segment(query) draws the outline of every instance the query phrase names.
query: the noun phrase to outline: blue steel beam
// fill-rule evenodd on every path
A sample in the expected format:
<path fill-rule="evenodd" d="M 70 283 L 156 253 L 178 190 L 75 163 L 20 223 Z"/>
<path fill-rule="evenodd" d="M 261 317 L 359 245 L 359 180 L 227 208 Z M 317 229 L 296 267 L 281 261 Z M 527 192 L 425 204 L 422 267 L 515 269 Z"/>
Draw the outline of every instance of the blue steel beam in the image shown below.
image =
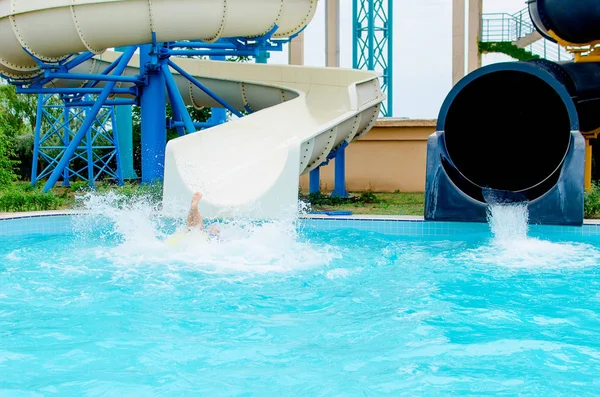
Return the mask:
<path fill-rule="evenodd" d="M 320 167 L 318 167 L 311 171 L 310 170 L 309 179 L 309 193 L 311 194 L 315 194 L 320 192 Z"/>
<path fill-rule="evenodd" d="M 134 105 L 137 103 L 133 100 L 123 99 L 118 99 L 114 100 L 107 100 L 104 104 L 104 106 L 109 106 L 130 105 Z M 69 107 L 80 107 L 93 106 L 95 103 L 95 101 L 68 101 L 70 102 L 65 102 L 64 106 Z"/>
<path fill-rule="evenodd" d="M 252 50 L 230 50 L 232 51 L 224 50 L 168 50 L 164 51 L 164 54 L 170 56 L 257 56 L 259 51 L 258 47 Z"/>
<path fill-rule="evenodd" d="M 171 103 L 172 107 L 176 110 L 178 114 L 183 120 L 184 125 L 189 134 L 195 132 L 195 128 L 191 117 L 188 112 L 181 94 L 178 89 L 175 81 L 169 68 L 169 65 L 165 63 L 161 67 L 162 73 L 163 73 L 169 95 L 169 98 L 173 99 L 174 102 Z"/>
<path fill-rule="evenodd" d="M 381 87 L 387 98 L 381 108 L 381 114 L 390 118 L 393 114 L 393 6 L 394 0 L 353 0 L 353 25 L 352 29 L 353 35 L 353 68 L 374 70 L 383 74 Z"/>
<path fill-rule="evenodd" d="M 66 148 L 70 143 L 70 138 L 71 130 L 69 121 L 70 117 L 70 109 L 66 107 L 63 110 L 63 117 L 66 121 L 64 127 L 63 140 L 63 144 Z M 63 187 L 70 187 L 69 174 L 69 170 L 66 166 L 63 173 Z"/>
<path fill-rule="evenodd" d="M 194 122 L 193 124 L 195 128 L 196 129 L 200 129 L 209 128 L 218 125 L 213 122 Z M 185 126 L 184 122 L 180 121 L 174 121 L 170 123 L 171 128 L 172 127 L 176 127 L 175 128 L 179 127 L 183 127 Z M 224 110 L 222 109 L 217 109 L 220 110 Z"/>
<path fill-rule="evenodd" d="M 212 107 L 211 110 L 211 115 L 208 121 L 209 126 L 204 128 L 209 128 L 227 122 L 227 110 L 223 108 L 216 108 Z M 211 59 L 218 61 L 225 61 L 227 57 L 223 56 L 211 56 Z"/>
<path fill-rule="evenodd" d="M 164 169 L 164 161 L 166 141 L 166 91 L 164 75 L 160 69 L 160 63 L 156 49 L 156 45 L 149 44 L 140 46 L 140 70 L 147 75 L 147 85 L 142 86 L 140 103 L 141 107 L 141 130 L 142 176 L 142 183 L 149 184 L 162 180 Z"/>
<path fill-rule="evenodd" d="M 102 90 L 96 102 L 90 111 L 79 130 L 64 152 L 62 157 L 53 171 L 44 187 L 44 191 L 47 192 L 55 185 L 61 174 L 68 165 L 77 147 L 92 125 L 99 111 L 110 94 L 113 90 L 116 83 L 115 81 L 109 81 Z M 114 74 L 117 75 L 121 74 L 125 69 L 129 61 L 133 55 L 137 47 L 130 47 L 123 55 L 121 60 L 114 70 Z"/>
<path fill-rule="evenodd" d="M 41 88 L 29 88 L 17 87 L 17 93 L 22 94 L 100 94 L 106 91 L 106 87 L 102 88 Z M 109 82 L 111 88 L 109 92 L 107 93 L 108 95 L 112 93 L 117 94 L 135 94 L 135 90 L 127 88 L 114 88 L 116 82 L 112 81 L 114 82 Z"/>
<path fill-rule="evenodd" d="M 176 100 L 171 90 L 167 90 L 169 101 L 171 105 L 172 110 L 173 114 L 173 120 L 167 120 L 167 128 L 176 128 L 177 132 L 180 137 L 185 135 L 185 125 L 183 121 L 182 122 L 182 117 L 178 109 L 174 104 Z"/>
<path fill-rule="evenodd" d="M 108 75 L 86 74 L 76 73 L 52 72 L 47 73 L 47 77 L 54 79 L 82 80 L 114 81 L 119 82 L 123 82 L 136 83 L 140 82 L 140 78 L 135 76 L 124 76 Z"/>
<path fill-rule="evenodd" d="M 39 144 L 41 132 L 42 124 L 43 111 L 43 107 L 46 101 L 45 96 L 41 94 L 38 95 L 36 118 L 36 125 L 34 133 L 34 139 L 33 156 L 32 163 L 31 182 L 32 187 L 37 181 L 38 160 L 39 154 Z"/>
<path fill-rule="evenodd" d="M 345 176 L 345 151 L 347 146 L 347 142 L 343 142 L 343 144 L 337 149 L 333 155 L 335 160 L 334 165 L 334 189 L 332 193 L 332 197 L 340 197 L 345 198 L 349 196 L 345 186 L 346 179 Z"/>
<path fill-rule="evenodd" d="M 173 62 L 170 59 L 167 64 L 174 69 L 188 80 L 197 87 L 203 91 L 213 99 L 237 116 L 242 118 L 242 114 L 234 108 L 232 107 L 196 79 Z"/>
<path fill-rule="evenodd" d="M 169 47 L 172 48 L 180 47 L 187 48 L 194 48 L 215 49 L 236 49 L 238 48 L 234 43 L 225 41 L 219 41 L 214 43 L 196 42 L 191 41 L 189 42 L 179 42 L 169 43 Z"/>

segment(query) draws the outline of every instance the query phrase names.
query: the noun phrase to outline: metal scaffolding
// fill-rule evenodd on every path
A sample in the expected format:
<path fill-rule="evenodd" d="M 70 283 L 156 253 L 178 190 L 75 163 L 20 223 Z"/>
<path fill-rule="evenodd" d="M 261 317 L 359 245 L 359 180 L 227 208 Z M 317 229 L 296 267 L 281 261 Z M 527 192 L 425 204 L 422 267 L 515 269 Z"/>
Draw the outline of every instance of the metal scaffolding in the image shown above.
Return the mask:
<path fill-rule="evenodd" d="M 179 135 L 189 134 L 227 121 L 226 112 L 241 118 L 241 113 L 172 61 L 171 56 L 209 57 L 222 60 L 228 57 L 250 56 L 264 63 L 266 51 L 282 51 L 284 43 L 292 39 L 271 39 L 272 34 L 278 29 L 276 25 L 265 35 L 254 39 L 238 38 L 222 39 L 214 43 L 191 41 L 162 43 L 155 40 L 149 44 L 118 48 L 123 53 L 101 72 L 96 74 L 82 74 L 71 71 L 77 66 L 91 59 L 94 55 L 89 52 L 77 54 L 56 63 L 48 63 L 34 57 L 44 74 L 27 81 L 7 80 L 16 85 L 18 94 L 39 94 L 37 125 L 35 133 L 32 185 L 46 178 L 45 191 L 52 189 L 60 178 L 67 187 L 71 178 L 78 178 L 87 181 L 92 187 L 99 177 L 107 176 L 116 179 L 118 183 L 123 183 L 123 175 L 115 107 L 139 106 L 141 111 L 141 183 L 151 183 L 163 179 L 167 126 L 177 129 Z M 191 117 L 175 82 L 171 69 L 178 73 L 221 105 L 224 109 L 216 109 L 207 122 L 194 122 Z M 140 54 L 139 74 L 135 76 L 124 76 L 123 72 L 137 50 Z M 83 81 L 85 85 L 71 88 L 48 84 L 57 79 Z M 168 121 L 166 115 L 167 97 L 173 110 L 173 118 Z M 127 83 L 128 87 L 117 86 L 117 83 Z M 104 82 L 102 88 L 97 87 L 99 82 Z"/>
<path fill-rule="evenodd" d="M 353 0 L 353 68 L 373 70 L 382 73 L 382 90 L 387 96 L 387 100 L 381 106 L 381 116 L 389 117 L 393 116 L 393 0 Z"/>
<path fill-rule="evenodd" d="M 74 139 L 74 135 L 89 116 L 90 104 L 94 102 L 93 98 L 89 95 L 85 95 L 81 98 L 76 100 L 54 94 L 39 94 L 34 141 L 31 183 L 34 184 L 52 174 L 67 148 Z M 92 121 L 62 172 L 61 177 L 63 186 L 68 187 L 72 178 L 76 178 L 87 181 L 92 187 L 98 179 L 105 177 L 111 178 L 119 184 L 123 184 L 119 154 L 118 134 L 114 106 L 102 106 L 96 115 L 91 117 Z"/>

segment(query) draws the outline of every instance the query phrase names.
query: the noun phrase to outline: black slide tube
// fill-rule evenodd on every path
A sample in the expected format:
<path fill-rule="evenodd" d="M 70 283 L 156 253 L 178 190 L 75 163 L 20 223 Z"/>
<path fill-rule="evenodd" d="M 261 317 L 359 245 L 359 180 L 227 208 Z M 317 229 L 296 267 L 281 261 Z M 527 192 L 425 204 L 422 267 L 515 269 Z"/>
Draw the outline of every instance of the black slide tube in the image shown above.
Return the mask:
<path fill-rule="evenodd" d="M 555 63 L 543 60 L 501 63 L 480 68 L 463 79 L 452 89 L 440 111 L 437 130 L 444 132 L 444 141 L 449 159 L 443 164 L 449 176 L 462 191 L 480 202 L 488 189 L 517 194 L 513 195 L 530 201 L 542 195 L 554 185 L 570 145 L 572 131 L 586 132 L 600 128 L 600 65 L 592 63 Z"/>
<path fill-rule="evenodd" d="M 583 45 L 591 42 L 600 41 L 600 1 L 596 0 L 528 0 L 530 16 L 537 30 L 546 38 L 555 41 L 549 32 L 552 31 L 559 38 L 573 44 Z"/>

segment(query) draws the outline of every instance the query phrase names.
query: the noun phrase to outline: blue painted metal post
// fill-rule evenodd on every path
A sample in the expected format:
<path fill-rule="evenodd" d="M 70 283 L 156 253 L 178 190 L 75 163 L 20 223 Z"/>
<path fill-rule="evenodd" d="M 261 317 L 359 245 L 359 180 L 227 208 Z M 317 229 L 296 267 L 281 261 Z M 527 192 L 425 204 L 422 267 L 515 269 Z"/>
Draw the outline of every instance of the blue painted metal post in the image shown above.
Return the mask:
<path fill-rule="evenodd" d="M 345 150 L 348 143 L 344 143 L 340 148 L 338 148 L 335 154 L 334 165 L 335 163 L 335 184 L 334 189 L 332 193 L 332 197 L 340 197 L 345 198 L 349 196 L 345 186 L 346 179 L 345 178 Z"/>
<path fill-rule="evenodd" d="M 89 113 L 90 117 L 87 117 L 69 145 L 65 150 L 61 158 L 56 167 L 53 171 L 44 187 L 44 191 L 47 192 L 55 185 L 61 174 L 68 165 L 72 157 L 87 131 L 91 127 L 95 120 L 95 118 L 113 89 L 116 83 L 115 81 L 109 81 L 105 85 Z M 135 47 L 131 47 L 126 52 L 121 60 L 115 68 L 114 75 L 120 75 L 124 70 L 136 49 Z"/>
<path fill-rule="evenodd" d="M 381 116 L 391 117 L 393 113 L 393 5 L 395 0 L 353 0 L 353 37 L 352 41 L 353 45 L 353 68 L 360 69 L 376 70 L 382 73 L 382 80 L 381 89 L 386 94 L 387 100 L 381 105 Z"/>
<path fill-rule="evenodd" d="M 87 160 L 88 166 L 87 164 L 88 183 L 90 187 L 94 188 L 94 166 L 93 151 L 92 130 L 94 127 L 94 122 L 87 128 L 86 135 L 86 144 Z M 90 118 L 95 119 L 96 115 L 90 115 L 90 109 L 86 107 L 85 113 L 86 119 Z M 65 170 L 69 168 L 66 166 Z M 89 99 L 88 97 L 84 99 Z"/>
<path fill-rule="evenodd" d="M 70 139 L 71 130 L 69 120 L 70 122 L 70 108 L 65 106 L 63 112 L 64 124 L 63 143 L 65 147 L 69 147 Z M 63 187 L 70 187 L 69 174 L 69 167 L 65 167 L 63 174 L 63 184 L 62 182 Z"/>
<path fill-rule="evenodd" d="M 141 92 L 141 144 L 142 166 L 142 183 L 148 184 L 162 180 L 164 173 L 164 161 L 166 141 L 166 89 L 164 76 L 158 64 L 158 58 L 152 54 L 153 45 L 149 45 L 140 46 L 140 70 L 145 71 L 147 75 L 147 85 L 142 87 Z"/>
<path fill-rule="evenodd" d="M 113 129 L 113 140 L 115 144 L 116 155 L 115 157 L 116 163 L 116 167 L 117 181 L 119 186 L 122 186 L 124 184 L 123 169 L 121 161 L 120 152 L 121 152 L 120 143 L 118 139 L 119 137 L 118 123 L 117 121 L 116 108 L 111 114 L 111 123 L 115 126 Z"/>
<path fill-rule="evenodd" d="M 136 171 L 135 173 L 133 158 L 133 142 L 132 105 L 120 105 L 115 107 L 118 145 L 119 161 L 120 167 L 117 168 L 118 172 L 121 172 L 123 179 L 137 179 L 138 177 Z M 116 47 L 114 51 L 124 52 L 127 47 Z"/>
<path fill-rule="evenodd" d="M 319 193 L 320 191 L 320 169 L 321 168 L 317 167 L 309 173 L 309 193 L 312 194 Z"/>
<path fill-rule="evenodd" d="M 227 110 L 224 108 L 213 108 L 215 107 L 211 108 L 211 116 L 208 121 L 210 124 L 215 125 L 221 124 L 226 122 L 227 118 Z M 225 61 L 227 57 L 223 56 L 211 56 L 211 59 L 221 61 Z"/>
<path fill-rule="evenodd" d="M 385 70 L 386 74 L 385 79 L 386 82 L 385 91 L 387 95 L 386 117 L 393 117 L 393 77 L 394 59 L 393 52 L 394 48 L 393 33 L 393 8 L 394 0 L 388 0 L 388 4 L 387 19 L 385 25 L 387 32 L 387 62 Z"/>
<path fill-rule="evenodd" d="M 175 81 L 170 70 L 168 65 L 165 62 L 161 67 L 162 75 L 163 73 L 164 82 L 166 85 L 169 97 L 172 102 L 171 104 L 178 117 L 182 118 L 185 128 L 191 133 L 195 132 L 195 127 L 193 122 L 186 107 L 183 99 L 178 89 Z"/>
<path fill-rule="evenodd" d="M 34 138 L 33 157 L 32 161 L 31 182 L 30 182 L 33 187 L 36 184 L 37 180 L 38 161 L 39 153 L 39 147 L 40 143 L 41 133 L 43 114 L 43 106 L 45 102 L 45 94 L 38 94 L 37 108 L 36 119 L 36 124 L 34 134 Z"/>
<path fill-rule="evenodd" d="M 267 63 L 269 58 L 270 58 L 270 55 L 268 51 L 260 50 L 258 55 L 255 60 L 255 62 L 261 64 L 265 64 Z"/>
<path fill-rule="evenodd" d="M 171 91 L 167 89 L 169 101 L 170 102 L 173 115 L 173 122 L 176 126 L 177 133 L 180 137 L 185 135 L 185 128 L 182 126 L 183 122 L 182 117 L 177 106 L 175 97 Z M 177 95 L 180 93 L 176 93 Z"/>
<path fill-rule="evenodd" d="M 375 42 L 375 19 L 374 4 L 374 0 L 368 0 L 368 31 L 367 35 L 368 47 L 368 51 L 367 70 L 374 70 L 375 60 L 374 58 L 375 50 L 374 46 Z"/>

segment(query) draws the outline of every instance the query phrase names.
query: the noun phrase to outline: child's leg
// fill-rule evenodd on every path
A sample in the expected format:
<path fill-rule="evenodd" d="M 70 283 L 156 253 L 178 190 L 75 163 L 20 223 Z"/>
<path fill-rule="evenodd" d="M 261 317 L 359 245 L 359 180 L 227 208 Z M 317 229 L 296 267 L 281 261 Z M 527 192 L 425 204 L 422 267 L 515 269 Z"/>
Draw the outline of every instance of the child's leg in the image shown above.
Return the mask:
<path fill-rule="evenodd" d="M 189 212 L 188 211 L 187 224 L 188 227 L 195 227 L 199 226 L 203 231 L 204 227 L 203 220 L 200 213 L 198 209 L 198 203 L 202 196 L 200 193 L 195 193 L 193 197 Z"/>

